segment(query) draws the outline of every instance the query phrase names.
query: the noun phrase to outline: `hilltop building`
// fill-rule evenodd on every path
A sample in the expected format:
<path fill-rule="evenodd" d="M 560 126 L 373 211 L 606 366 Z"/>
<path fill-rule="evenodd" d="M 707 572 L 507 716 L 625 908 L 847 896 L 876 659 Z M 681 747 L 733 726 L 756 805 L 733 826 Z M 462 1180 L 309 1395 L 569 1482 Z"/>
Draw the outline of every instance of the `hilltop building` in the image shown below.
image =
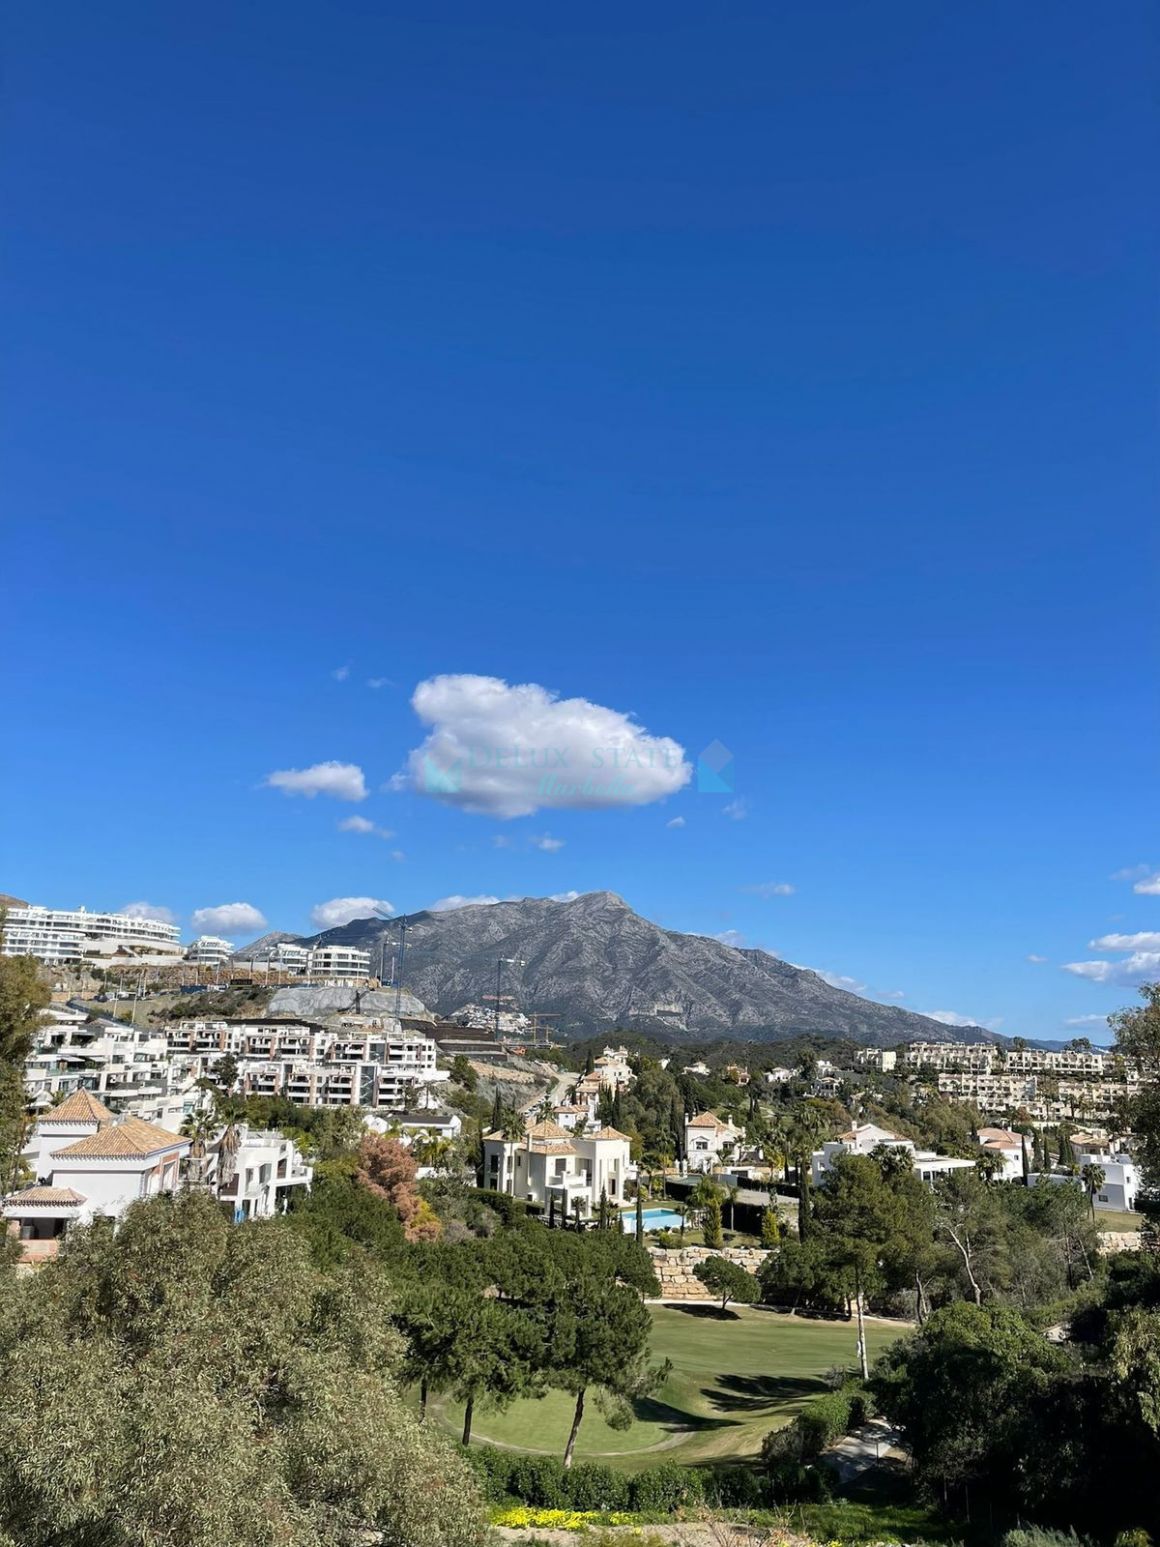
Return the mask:
<path fill-rule="evenodd" d="M 483 1138 L 485 1186 L 540 1205 L 546 1214 L 554 1211 L 559 1219 L 591 1218 L 599 1207 L 602 1194 L 617 1207 L 624 1202 L 626 1182 L 630 1175 L 630 1139 L 609 1126 L 588 1134 L 571 1133 L 554 1122 L 544 1121 L 529 1127 L 523 1139 L 505 1139 L 501 1132 L 486 1133 Z"/>
<path fill-rule="evenodd" d="M 181 960 L 180 930 L 173 924 L 127 914 L 52 909 L 24 904 L 7 908 L 0 947 L 5 956 L 30 955 L 50 965 L 89 962 L 93 965 L 173 965 Z"/>

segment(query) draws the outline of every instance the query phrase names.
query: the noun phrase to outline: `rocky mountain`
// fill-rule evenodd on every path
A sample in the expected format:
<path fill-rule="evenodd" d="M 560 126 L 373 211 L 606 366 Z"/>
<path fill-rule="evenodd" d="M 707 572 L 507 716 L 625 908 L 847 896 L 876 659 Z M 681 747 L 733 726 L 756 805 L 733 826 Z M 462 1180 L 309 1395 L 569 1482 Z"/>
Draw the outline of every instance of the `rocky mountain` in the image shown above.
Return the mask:
<path fill-rule="evenodd" d="M 707 937 L 668 931 L 637 915 L 619 896 L 597 891 L 568 900 L 526 899 L 407 916 L 405 987 L 442 1016 L 495 993 L 497 958 L 514 958 L 519 965 L 505 965 L 503 987 L 521 1009 L 555 1015 L 557 1030 L 565 1036 L 591 1035 L 620 1027 L 687 1041 L 729 1036 L 752 1041 L 773 1041 L 806 1032 L 840 1036 L 868 1045 L 890 1045 L 909 1040 L 1003 1040 L 978 1027 L 950 1027 L 910 1011 L 874 1002 L 832 986 L 817 974 L 755 949 L 737 949 Z M 302 943 L 335 942 L 371 951 L 375 967 L 382 959 L 389 973 L 399 928 L 369 917 L 304 939 Z"/>

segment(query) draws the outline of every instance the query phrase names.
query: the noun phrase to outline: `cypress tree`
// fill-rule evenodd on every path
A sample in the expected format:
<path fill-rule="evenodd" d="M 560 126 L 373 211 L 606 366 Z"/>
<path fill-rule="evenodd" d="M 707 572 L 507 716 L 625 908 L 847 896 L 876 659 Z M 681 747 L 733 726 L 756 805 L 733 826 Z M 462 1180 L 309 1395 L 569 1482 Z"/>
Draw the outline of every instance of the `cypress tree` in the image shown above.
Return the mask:
<path fill-rule="evenodd" d="M 502 1127 L 503 1119 L 503 1108 L 499 1086 L 497 1085 L 494 1098 L 491 1119 L 491 1131 L 497 1131 Z"/>
<path fill-rule="evenodd" d="M 638 1182 L 635 1204 L 635 1237 L 638 1245 L 644 1245 L 643 1202 L 642 1193 Z"/>

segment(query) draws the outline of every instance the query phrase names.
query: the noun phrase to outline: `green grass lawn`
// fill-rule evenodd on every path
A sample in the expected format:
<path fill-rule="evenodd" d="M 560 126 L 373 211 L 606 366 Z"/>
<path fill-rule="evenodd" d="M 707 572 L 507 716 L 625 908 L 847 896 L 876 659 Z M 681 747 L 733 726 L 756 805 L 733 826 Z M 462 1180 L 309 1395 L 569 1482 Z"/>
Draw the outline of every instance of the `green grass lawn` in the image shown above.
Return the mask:
<path fill-rule="evenodd" d="M 637 1421 L 625 1432 L 610 1428 L 590 1399 L 577 1443 L 577 1457 L 633 1466 L 670 1460 L 688 1463 L 756 1456 L 765 1433 L 788 1422 L 804 1402 L 825 1389 L 822 1377 L 831 1367 L 854 1364 L 856 1332 L 852 1324 L 799 1319 L 741 1306 L 722 1319 L 704 1306 L 683 1308 L 652 1306 L 654 1326 L 651 1345 L 653 1360 L 670 1359 L 674 1369 L 664 1386 L 652 1397 L 637 1403 Z M 566 1394 L 554 1392 L 539 1401 L 520 1401 L 502 1413 L 477 1406 L 472 1438 L 527 1451 L 563 1455 L 574 1403 Z M 871 1321 L 867 1327 L 871 1359 L 900 1334 L 895 1326 Z M 458 1433 L 462 1426 L 462 1407 L 449 1403 L 438 1406 L 441 1419 Z"/>
<path fill-rule="evenodd" d="M 1144 1216 L 1135 1212 L 1104 1210 L 1097 1210 L 1095 1216 L 1096 1229 L 1100 1231 L 1113 1232 L 1132 1232 L 1141 1230 L 1144 1223 Z"/>

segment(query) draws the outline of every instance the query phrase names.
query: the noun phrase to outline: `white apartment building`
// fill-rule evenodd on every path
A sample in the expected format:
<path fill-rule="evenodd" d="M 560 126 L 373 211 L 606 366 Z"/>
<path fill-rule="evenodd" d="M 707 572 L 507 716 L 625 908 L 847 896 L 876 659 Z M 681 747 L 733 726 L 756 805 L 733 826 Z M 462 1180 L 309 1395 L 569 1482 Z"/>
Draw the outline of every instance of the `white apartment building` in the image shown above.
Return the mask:
<path fill-rule="evenodd" d="M 314 1170 L 303 1158 L 294 1142 L 277 1131 L 251 1129 L 245 1123 L 221 1130 L 207 1146 L 203 1174 L 199 1178 L 221 1201 L 232 1206 L 234 1222 L 271 1217 L 285 1212 L 294 1191 L 310 1190 Z"/>
<path fill-rule="evenodd" d="M 279 1097 L 308 1106 L 364 1106 L 372 1109 L 408 1107 L 423 1088 L 446 1081 L 449 1074 L 436 1068 L 437 1044 L 420 1033 L 403 1030 L 397 1021 L 352 1017 L 330 1027 L 294 1020 L 218 1021 L 190 1021 L 175 1023 L 167 1032 L 169 1052 L 194 1060 L 205 1073 L 226 1053 L 237 1059 L 240 1085 L 244 1093 Z"/>
<path fill-rule="evenodd" d="M 856 1061 L 860 1066 L 873 1068 L 884 1073 L 893 1072 L 897 1065 L 899 1056 L 897 1048 L 864 1048 L 857 1051 L 855 1055 Z"/>
<path fill-rule="evenodd" d="M 115 1114 L 130 1114 L 176 1132 L 197 1103 L 196 1070 L 190 1060 L 173 1058 L 164 1033 L 113 1019 L 92 1019 L 74 1012 L 65 1020 L 57 1013 L 35 1032 L 33 1048 L 25 1062 L 25 1085 L 31 1107 L 44 1113 L 61 1097 L 84 1091 L 94 1095 Z"/>
<path fill-rule="evenodd" d="M 987 1043 L 916 1042 L 906 1045 L 905 1060 L 910 1067 L 957 1073 L 976 1072 L 1015 1075 L 1051 1075 L 1101 1079 L 1114 1076 L 1131 1081 L 1138 1077 L 1137 1072 L 1116 1054 L 1099 1050 L 1002 1047 Z"/>
<path fill-rule="evenodd" d="M 349 947 L 337 945 L 321 945 L 309 952 L 308 976 L 315 980 L 331 982 L 345 982 L 366 979 L 370 977 L 370 953 Z"/>
<path fill-rule="evenodd" d="M 235 950 L 233 943 L 221 938 L 210 935 L 204 935 L 199 937 L 186 948 L 185 960 L 192 964 L 208 966 L 222 966 L 228 963 Z"/>
<path fill-rule="evenodd" d="M 12 905 L 7 908 L 0 947 L 5 956 L 30 955 L 50 964 L 70 964 L 92 959 L 94 964 L 128 958 L 140 961 L 175 963 L 181 959 L 180 932 L 176 926 L 156 920 L 123 914 L 51 909 L 30 905 Z"/>
<path fill-rule="evenodd" d="M 602 1194 L 617 1208 L 624 1202 L 625 1184 L 630 1175 L 630 1139 L 609 1126 L 584 1135 L 569 1132 L 547 1120 L 530 1127 L 522 1140 L 506 1140 L 500 1132 L 484 1134 L 484 1186 L 540 1205 L 547 1214 L 554 1207 L 558 1219 L 576 1219 L 578 1202 L 580 1218 L 591 1218 L 598 1209 Z"/>
<path fill-rule="evenodd" d="M 1130 1211 L 1135 1209 L 1140 1187 L 1139 1169 L 1128 1153 L 1086 1154 L 1081 1164 L 1090 1163 L 1099 1167 L 1104 1173 L 1104 1183 L 1093 1199 L 1095 1212 Z M 1065 1172 L 1033 1173 L 1030 1178 L 1032 1185 L 1039 1185 L 1044 1182 L 1059 1184 L 1071 1182 L 1084 1186 L 1082 1177 Z"/>

